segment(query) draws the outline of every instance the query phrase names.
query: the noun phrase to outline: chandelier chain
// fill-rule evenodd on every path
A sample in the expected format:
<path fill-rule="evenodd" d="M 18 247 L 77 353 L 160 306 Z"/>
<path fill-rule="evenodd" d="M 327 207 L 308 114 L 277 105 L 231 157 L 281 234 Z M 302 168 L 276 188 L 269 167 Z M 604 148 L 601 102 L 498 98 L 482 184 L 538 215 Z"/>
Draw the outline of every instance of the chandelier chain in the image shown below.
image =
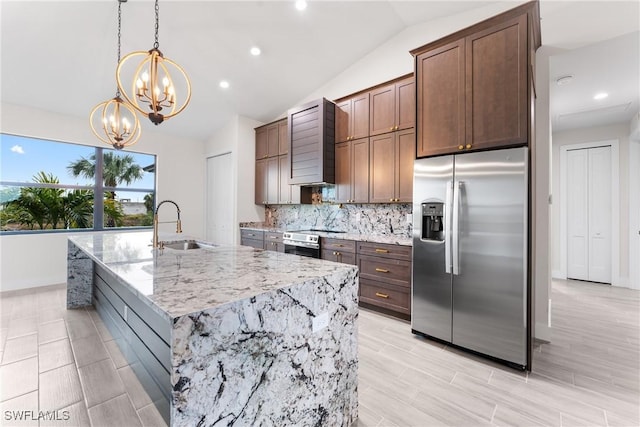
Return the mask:
<path fill-rule="evenodd" d="M 121 63 L 120 62 L 121 56 L 121 8 L 122 2 L 118 0 L 118 22 L 117 41 L 118 39 L 117 48 L 117 64 Z M 119 88 L 117 85 L 116 92 L 116 97 L 120 97 L 121 93 Z"/>
<path fill-rule="evenodd" d="M 154 48 L 157 49 L 159 48 L 158 33 L 159 35 L 159 5 L 158 0 L 155 0 L 155 37 Z"/>

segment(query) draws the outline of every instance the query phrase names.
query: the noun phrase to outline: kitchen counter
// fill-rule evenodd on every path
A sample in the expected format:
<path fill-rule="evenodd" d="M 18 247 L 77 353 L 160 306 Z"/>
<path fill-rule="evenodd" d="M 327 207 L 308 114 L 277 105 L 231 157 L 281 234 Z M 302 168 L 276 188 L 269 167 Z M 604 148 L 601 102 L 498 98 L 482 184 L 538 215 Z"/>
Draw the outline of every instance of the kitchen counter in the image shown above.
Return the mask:
<path fill-rule="evenodd" d="M 69 238 L 68 267 L 68 308 L 95 304 L 94 280 L 96 270 L 106 277 L 100 286 L 121 287 L 167 322 L 170 352 L 170 407 L 171 425 L 218 424 L 318 425 L 322 424 L 348 426 L 357 418 L 357 270 L 354 266 L 237 246 L 217 246 L 187 250 L 153 250 L 149 245 L 151 232 L 82 233 Z"/>
<path fill-rule="evenodd" d="M 394 235 L 373 235 L 354 233 L 330 233 L 319 231 L 314 233 L 321 237 L 359 241 L 366 242 L 390 244 L 408 246 L 412 246 L 412 239 L 409 237 Z M 239 228 L 261 231 L 278 232 L 295 231 L 295 227 L 279 228 L 256 224 L 252 224 L 246 225 L 241 223 Z"/>

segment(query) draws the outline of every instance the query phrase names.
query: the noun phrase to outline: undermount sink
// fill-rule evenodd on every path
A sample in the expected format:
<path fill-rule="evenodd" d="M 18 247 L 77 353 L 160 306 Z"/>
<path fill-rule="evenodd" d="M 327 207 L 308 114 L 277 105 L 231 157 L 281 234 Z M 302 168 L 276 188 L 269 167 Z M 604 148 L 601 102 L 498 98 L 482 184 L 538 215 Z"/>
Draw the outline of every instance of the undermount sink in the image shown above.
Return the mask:
<path fill-rule="evenodd" d="M 163 242 L 161 247 L 175 250 L 188 250 L 206 248 L 212 248 L 213 246 L 201 244 L 193 240 L 184 240 L 186 241 Z"/>

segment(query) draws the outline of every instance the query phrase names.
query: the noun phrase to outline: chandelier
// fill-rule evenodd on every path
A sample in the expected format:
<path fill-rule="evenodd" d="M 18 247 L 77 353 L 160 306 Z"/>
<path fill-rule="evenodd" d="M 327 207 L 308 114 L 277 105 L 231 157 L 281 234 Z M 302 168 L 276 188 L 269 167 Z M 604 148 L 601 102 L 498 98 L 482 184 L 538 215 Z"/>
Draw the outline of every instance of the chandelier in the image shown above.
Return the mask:
<path fill-rule="evenodd" d="M 191 97 L 191 87 L 189 79 L 182 67 L 173 61 L 165 57 L 159 49 L 158 35 L 159 25 L 159 11 L 158 0 L 155 0 L 155 41 L 152 49 L 148 51 L 136 51 L 128 54 L 119 62 L 116 72 L 116 78 L 118 87 L 126 101 L 134 108 L 156 125 L 182 112 L 189 102 Z M 131 84 L 128 92 L 123 84 L 123 76 L 130 77 Z M 182 103 L 177 102 L 180 94 L 184 97 Z"/>
<path fill-rule="evenodd" d="M 141 133 L 140 124 L 135 111 L 132 107 L 124 102 L 120 96 L 120 90 L 116 88 L 116 96 L 109 100 L 99 104 L 90 112 L 90 123 L 93 133 L 103 142 L 110 145 L 119 150 L 134 144 L 139 140 Z M 117 34 L 118 46 L 118 64 L 120 61 L 121 33 L 121 4 L 128 0 L 118 0 L 118 30 Z"/>

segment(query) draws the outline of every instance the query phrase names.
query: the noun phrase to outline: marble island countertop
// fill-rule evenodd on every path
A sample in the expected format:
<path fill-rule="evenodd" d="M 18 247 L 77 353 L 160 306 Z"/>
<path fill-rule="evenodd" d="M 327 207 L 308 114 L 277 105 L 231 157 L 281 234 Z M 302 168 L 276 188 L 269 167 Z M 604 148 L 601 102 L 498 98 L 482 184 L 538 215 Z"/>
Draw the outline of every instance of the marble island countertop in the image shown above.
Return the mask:
<path fill-rule="evenodd" d="M 350 240 L 366 242 L 390 244 L 408 246 L 412 246 L 412 239 L 403 235 L 380 235 L 368 234 L 341 232 L 329 232 L 315 231 L 313 232 L 321 237 L 329 238 Z M 257 223 L 240 223 L 240 228 L 262 231 L 282 233 L 286 231 L 294 231 L 300 228 L 290 227 L 283 228 L 281 227 L 275 227 L 264 225 Z"/>
<path fill-rule="evenodd" d="M 228 303 L 350 269 L 356 267 L 321 260 L 239 246 L 216 246 L 186 250 L 165 249 L 156 251 L 150 247 L 152 232 L 129 232 L 109 233 L 85 233 L 68 238 L 73 244 L 110 270 L 144 301 L 165 318 L 173 319 L 191 313 L 198 312 Z M 178 240 L 173 235 L 170 240 Z M 191 239 L 186 235 L 181 239 Z"/>

